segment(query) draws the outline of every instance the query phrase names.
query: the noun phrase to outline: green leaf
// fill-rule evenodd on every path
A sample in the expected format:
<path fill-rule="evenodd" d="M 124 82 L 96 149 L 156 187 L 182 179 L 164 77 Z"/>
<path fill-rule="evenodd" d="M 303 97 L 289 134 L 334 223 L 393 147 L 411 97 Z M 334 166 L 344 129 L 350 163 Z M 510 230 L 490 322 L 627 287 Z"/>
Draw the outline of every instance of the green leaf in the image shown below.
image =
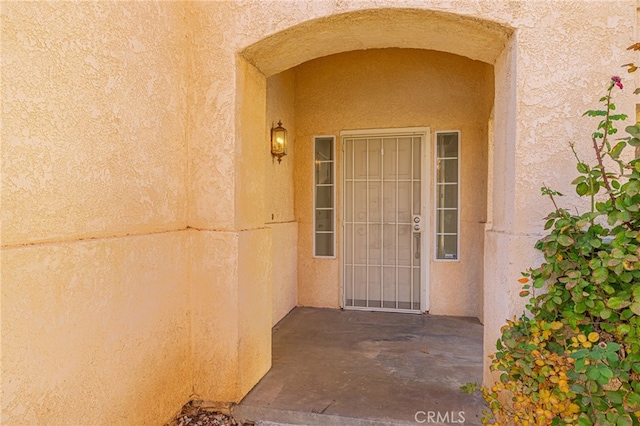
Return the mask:
<path fill-rule="evenodd" d="M 581 182 L 576 185 L 576 192 L 579 196 L 583 196 L 589 192 L 589 187 L 585 182 Z"/>
<path fill-rule="evenodd" d="M 621 414 L 616 421 L 616 426 L 631 426 L 633 425 L 633 421 L 630 415 L 628 414 Z"/>
<path fill-rule="evenodd" d="M 640 300 L 635 300 L 629 307 L 629 308 L 635 315 L 639 315 L 640 317 Z"/>
<path fill-rule="evenodd" d="M 610 155 L 612 158 L 617 159 L 626 146 L 626 142 L 622 141 L 621 141 L 611 150 Z"/>
<path fill-rule="evenodd" d="M 612 309 L 617 310 L 621 308 L 624 302 L 623 300 L 618 297 L 611 297 L 607 302 L 607 306 Z"/>
<path fill-rule="evenodd" d="M 598 267 L 600 268 L 595 269 L 592 274 L 594 281 L 596 284 L 600 284 L 607 280 L 609 274 L 608 269 L 603 267 Z"/>
<path fill-rule="evenodd" d="M 614 404 L 620 404 L 623 402 L 623 398 L 624 394 L 622 391 L 606 391 L 605 393 L 609 401 Z"/>
<path fill-rule="evenodd" d="M 608 379 L 609 379 L 613 377 L 613 373 L 610 368 L 609 368 L 604 364 L 598 364 L 598 370 L 601 376 L 605 377 Z"/>
<path fill-rule="evenodd" d="M 591 420 L 586 414 L 582 413 L 578 419 L 578 425 L 581 426 L 592 426 L 593 424 Z"/>
<path fill-rule="evenodd" d="M 632 197 L 636 195 L 640 192 L 640 181 L 636 180 L 630 180 L 627 184 L 627 185 L 625 189 L 626 194 Z"/>
<path fill-rule="evenodd" d="M 632 411 L 640 410 L 640 394 L 634 393 L 629 393 L 624 397 L 624 402 L 628 409 Z"/>
<path fill-rule="evenodd" d="M 585 349 L 580 349 L 570 355 L 571 358 L 576 359 L 581 359 L 585 357 L 589 352 L 589 350 Z"/>
<path fill-rule="evenodd" d="M 576 167 L 578 172 L 581 173 L 588 173 L 589 169 L 588 165 L 586 163 L 580 162 L 576 164 Z"/>
<path fill-rule="evenodd" d="M 621 319 L 626 321 L 627 320 L 631 318 L 634 314 L 630 309 L 624 309 L 620 315 Z"/>
<path fill-rule="evenodd" d="M 630 325 L 626 324 L 619 324 L 616 329 L 617 333 L 621 335 L 623 335 L 628 334 L 631 329 Z"/>
<path fill-rule="evenodd" d="M 625 127 L 625 131 L 629 134 L 633 136 L 640 136 L 640 123 L 636 123 L 636 125 L 632 125 Z"/>
<path fill-rule="evenodd" d="M 572 238 L 567 235 L 562 234 L 557 237 L 557 242 L 561 245 L 566 247 L 571 245 L 575 242 L 573 238 Z"/>

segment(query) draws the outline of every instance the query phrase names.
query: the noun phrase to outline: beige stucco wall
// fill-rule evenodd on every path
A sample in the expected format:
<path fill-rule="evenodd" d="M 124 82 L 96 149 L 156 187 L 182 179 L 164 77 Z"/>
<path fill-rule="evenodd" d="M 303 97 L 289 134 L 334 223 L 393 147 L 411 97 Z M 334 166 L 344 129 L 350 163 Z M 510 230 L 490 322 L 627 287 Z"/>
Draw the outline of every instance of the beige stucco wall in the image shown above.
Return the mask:
<path fill-rule="evenodd" d="M 354 129 L 402 128 L 423 126 L 431 129 L 431 140 L 427 141 L 429 169 L 434 169 L 432 156 L 435 131 L 461 130 L 461 249 L 458 262 L 436 262 L 429 259 L 430 313 L 449 315 L 480 316 L 482 296 L 483 252 L 483 234 L 486 217 L 487 152 L 487 127 L 493 99 L 493 69 L 488 64 L 459 56 L 440 52 L 411 49 L 374 49 L 338 54 L 318 59 L 296 66 L 296 120 L 298 157 L 296 163 L 296 216 L 300 225 L 299 272 L 300 303 L 304 305 L 340 307 L 340 255 L 335 259 L 313 259 L 313 135 L 337 135 L 337 177 L 341 172 L 341 151 L 340 131 Z M 431 173 L 423 184 L 427 200 L 428 223 L 433 225 L 433 177 Z M 434 245 L 432 225 L 428 225 L 425 234 L 429 246 Z M 341 211 L 342 189 L 339 181 L 337 188 L 337 211 Z M 338 230 L 337 242 L 340 248 L 342 237 Z M 342 229 L 339 214 L 337 230 Z"/>
<path fill-rule="evenodd" d="M 156 424 L 169 418 L 189 399 L 191 388 L 191 356 L 189 310 L 189 293 L 184 291 L 188 281 L 187 264 L 187 233 L 183 231 L 129 237 L 21 246 L 3 249 L 2 257 L 2 425 L 70 424 Z"/>
<path fill-rule="evenodd" d="M 156 424 L 170 417 L 189 399 L 191 384 L 190 297 L 184 290 L 188 282 L 188 239 L 185 231 L 187 214 L 186 73 L 184 5 L 179 3 L 44 3 L 8 2 L 2 4 L 2 365 L 2 424 Z"/>
<path fill-rule="evenodd" d="M 281 121 L 288 132 L 289 145 L 287 154 L 280 163 L 270 154 L 269 145 L 264 143 L 266 171 L 264 182 L 265 212 L 264 223 L 272 229 L 272 274 L 271 278 L 272 296 L 272 321 L 274 325 L 298 304 L 297 265 L 298 239 L 298 226 L 294 214 L 294 168 L 297 163 L 296 156 L 297 147 L 294 104 L 295 100 L 295 76 L 293 70 L 287 70 L 267 78 L 266 108 L 267 132 Z M 270 133 L 264 136 L 265 141 L 270 141 Z"/>
<path fill-rule="evenodd" d="M 267 370 L 270 358 L 270 327 L 274 310 L 271 254 L 295 233 L 293 224 L 279 243 L 265 222 L 268 213 L 264 190 L 270 156 L 265 148 L 268 130 L 266 78 L 318 57 L 355 50 L 392 47 L 429 49 L 449 52 L 493 64 L 496 75 L 493 152 L 489 152 L 492 206 L 485 236 L 485 339 L 488 353 L 504 319 L 517 309 L 516 274 L 538 258 L 532 248 L 547 208 L 537 195 L 540 182 L 562 187 L 574 175 L 565 162 L 571 157 L 564 140 L 587 141 L 591 120 L 579 116 L 599 99 L 604 82 L 632 59 L 624 49 L 634 41 L 636 1 L 540 2 L 417 0 L 254 1 L 46 3 L 4 2 L 2 6 L 2 305 L 2 424 L 46 423 L 50 413 L 66 423 L 91 423 L 159 424 L 193 395 L 208 400 L 237 401 Z M 633 100 L 628 90 L 617 101 L 619 109 L 631 111 Z M 311 246 L 303 239 L 310 233 L 300 224 L 300 247 Z"/>

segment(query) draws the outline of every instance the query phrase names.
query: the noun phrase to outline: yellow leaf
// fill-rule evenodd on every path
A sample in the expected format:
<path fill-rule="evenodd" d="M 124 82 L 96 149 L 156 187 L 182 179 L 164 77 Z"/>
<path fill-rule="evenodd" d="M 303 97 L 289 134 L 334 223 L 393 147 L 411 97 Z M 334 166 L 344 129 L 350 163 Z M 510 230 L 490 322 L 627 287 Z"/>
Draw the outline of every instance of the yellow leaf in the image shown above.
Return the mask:
<path fill-rule="evenodd" d="M 554 330 L 558 330 L 562 328 L 563 326 L 562 322 L 558 321 L 556 321 L 552 323 L 552 329 Z"/>
<path fill-rule="evenodd" d="M 593 343 L 597 342 L 598 341 L 600 336 L 599 335 L 597 332 L 590 332 L 588 336 L 588 340 Z"/>
<path fill-rule="evenodd" d="M 529 280 L 528 278 L 524 277 L 521 278 L 517 281 L 523 284 L 527 283 Z"/>
<path fill-rule="evenodd" d="M 583 334 L 581 334 L 577 336 L 578 341 L 581 343 L 583 343 L 587 341 L 587 337 Z"/>

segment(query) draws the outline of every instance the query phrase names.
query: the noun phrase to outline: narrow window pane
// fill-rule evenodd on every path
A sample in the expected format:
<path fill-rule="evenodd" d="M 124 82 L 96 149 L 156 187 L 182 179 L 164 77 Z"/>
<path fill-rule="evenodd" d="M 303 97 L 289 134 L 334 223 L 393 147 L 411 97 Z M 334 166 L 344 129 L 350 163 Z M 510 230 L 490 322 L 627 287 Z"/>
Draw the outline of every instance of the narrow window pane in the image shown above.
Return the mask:
<path fill-rule="evenodd" d="M 316 233 L 316 256 L 333 256 L 333 233 Z"/>
<path fill-rule="evenodd" d="M 438 185 L 438 208 L 458 208 L 458 185 L 454 184 L 452 185 Z"/>
<path fill-rule="evenodd" d="M 435 217 L 436 241 L 436 259 L 447 260 L 458 260 L 459 224 L 459 132 L 436 132 L 436 140 L 435 176 L 436 180 L 436 213 Z"/>
<path fill-rule="evenodd" d="M 315 160 L 314 181 L 314 255 L 318 257 L 335 257 L 335 178 L 334 143 L 335 141 L 333 137 L 316 137 L 314 140 L 314 156 Z"/>

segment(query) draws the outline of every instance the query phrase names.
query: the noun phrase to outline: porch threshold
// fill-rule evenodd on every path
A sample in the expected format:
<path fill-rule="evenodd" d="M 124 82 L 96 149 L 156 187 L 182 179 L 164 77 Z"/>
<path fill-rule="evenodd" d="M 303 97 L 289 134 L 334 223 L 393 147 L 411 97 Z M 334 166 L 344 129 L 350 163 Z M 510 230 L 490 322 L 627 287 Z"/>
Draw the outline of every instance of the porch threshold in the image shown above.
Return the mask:
<path fill-rule="evenodd" d="M 373 426 L 421 424 L 438 425 L 481 425 L 482 410 L 487 408 L 480 394 L 468 395 L 459 389 L 464 383 L 482 380 L 483 327 L 476 318 L 453 317 L 313 308 L 296 308 L 273 328 L 273 367 L 233 411 L 235 419 L 255 422 L 257 426 L 286 425 L 318 425 Z"/>

